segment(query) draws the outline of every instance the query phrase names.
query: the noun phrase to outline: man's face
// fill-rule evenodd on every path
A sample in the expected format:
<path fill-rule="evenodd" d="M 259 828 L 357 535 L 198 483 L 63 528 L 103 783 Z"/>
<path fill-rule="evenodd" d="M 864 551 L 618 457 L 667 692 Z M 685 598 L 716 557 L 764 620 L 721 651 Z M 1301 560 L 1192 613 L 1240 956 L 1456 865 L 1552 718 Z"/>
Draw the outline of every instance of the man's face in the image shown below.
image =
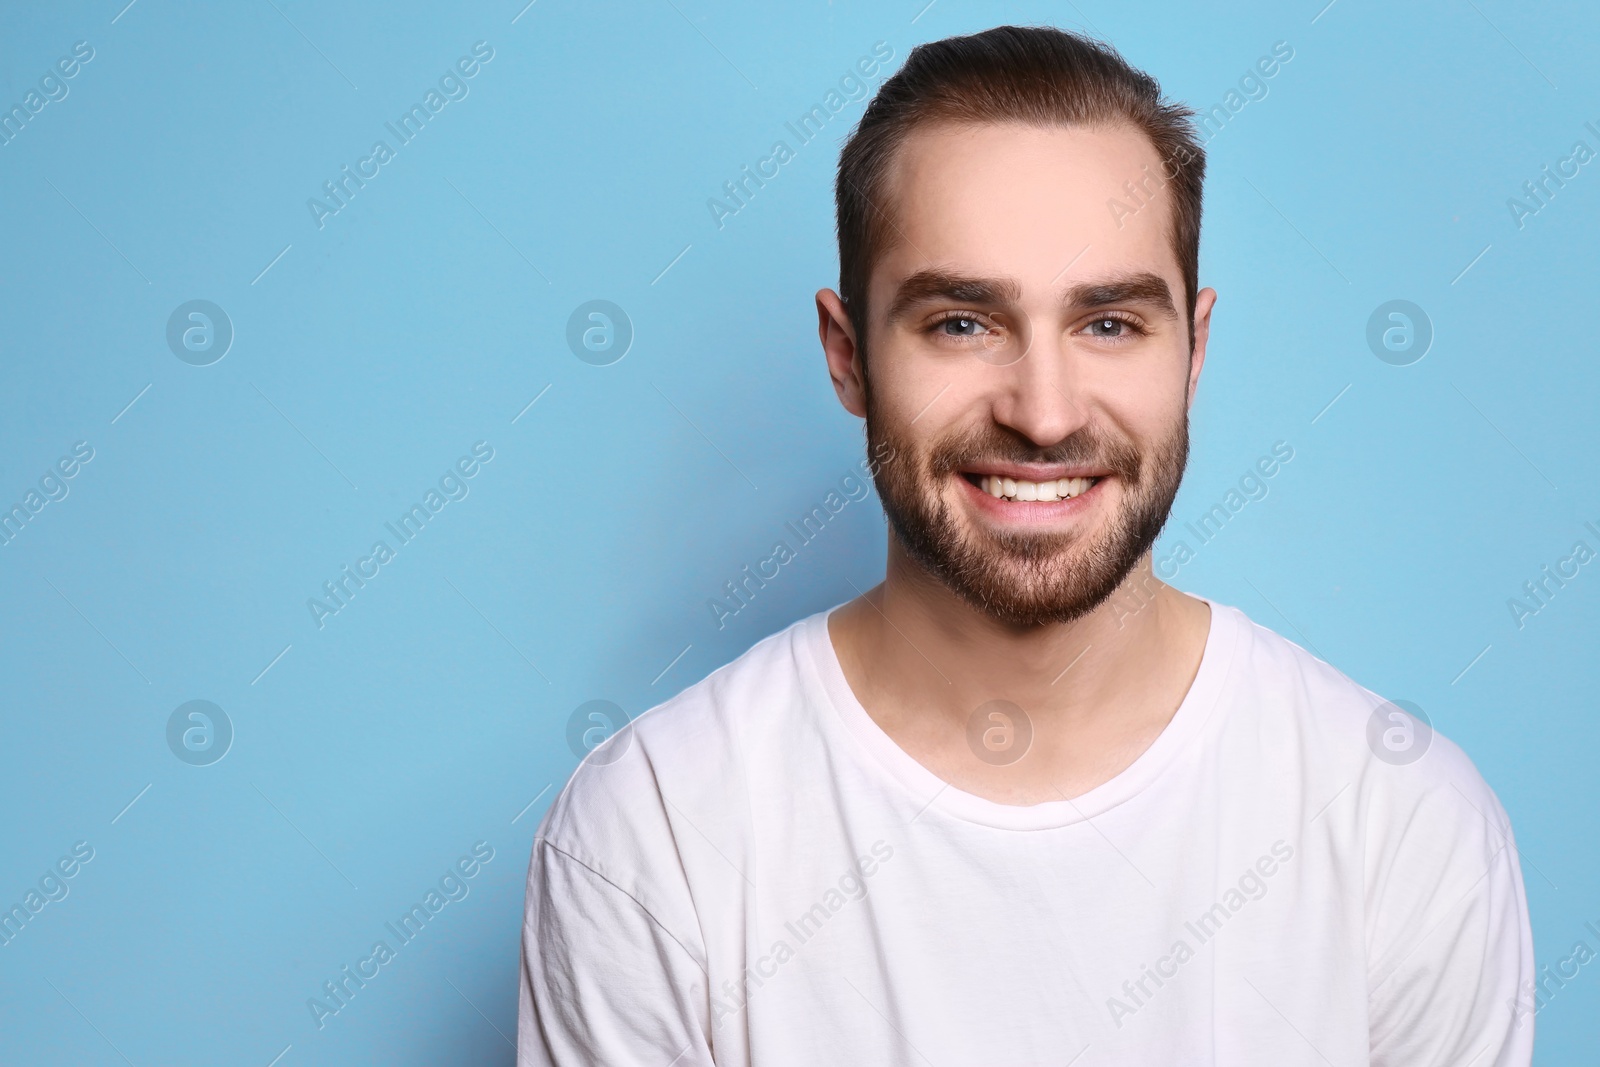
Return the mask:
<path fill-rule="evenodd" d="M 918 129 L 904 143 L 889 176 L 893 240 L 874 266 L 868 292 L 867 386 L 856 396 L 831 347 L 829 364 L 846 405 L 866 417 L 871 455 L 893 455 L 876 478 L 892 526 L 908 554 L 947 586 L 996 619 L 1019 627 L 1073 620 L 1103 603 L 1152 545 L 1177 493 L 1187 454 L 1187 411 L 1201 364 L 1214 291 L 1204 290 L 1197 303 L 1195 353 L 1191 360 L 1181 272 L 1167 235 L 1172 203 L 1154 147 L 1133 127 L 1043 129 L 1020 125 L 943 126 Z M 1144 181 L 1143 206 L 1123 186 Z"/>

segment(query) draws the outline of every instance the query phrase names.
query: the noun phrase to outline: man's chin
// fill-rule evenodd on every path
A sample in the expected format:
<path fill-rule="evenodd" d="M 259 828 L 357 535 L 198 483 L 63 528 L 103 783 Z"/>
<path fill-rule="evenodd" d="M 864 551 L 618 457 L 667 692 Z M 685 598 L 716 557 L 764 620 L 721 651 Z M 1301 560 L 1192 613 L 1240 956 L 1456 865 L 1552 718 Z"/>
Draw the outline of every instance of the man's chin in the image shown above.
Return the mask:
<path fill-rule="evenodd" d="M 964 539 L 961 546 L 935 560 L 921 560 L 933 577 L 974 608 L 995 621 L 1015 628 L 1032 628 L 1073 622 L 1091 613 L 1113 594 L 1137 561 L 1123 561 L 1092 542 L 1071 534 L 1032 534 L 1009 531 L 999 536 L 986 532 Z"/>
<path fill-rule="evenodd" d="M 1014 630 L 1033 630 L 1075 622 L 1089 615 L 1105 601 L 1106 597 L 1082 598 L 1072 595 L 1054 595 L 1044 590 L 1020 590 L 1013 588 L 999 592 L 986 590 L 957 591 L 967 603 L 995 623 Z"/>

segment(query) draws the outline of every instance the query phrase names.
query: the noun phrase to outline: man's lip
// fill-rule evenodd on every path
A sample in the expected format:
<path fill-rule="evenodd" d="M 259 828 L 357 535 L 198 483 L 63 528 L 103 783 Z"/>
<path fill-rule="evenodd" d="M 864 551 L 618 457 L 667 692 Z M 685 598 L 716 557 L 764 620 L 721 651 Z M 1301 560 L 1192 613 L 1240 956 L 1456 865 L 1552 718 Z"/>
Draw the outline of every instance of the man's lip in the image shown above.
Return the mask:
<path fill-rule="evenodd" d="M 955 480 L 957 492 L 966 496 L 979 514 L 987 517 L 989 521 L 1009 526 L 1015 525 L 1045 528 L 1078 521 L 1092 509 L 1097 509 L 1108 484 L 1108 478 L 1095 478 L 1088 489 L 1076 496 L 1050 501 L 1026 501 L 994 496 L 973 478 L 959 477 Z"/>
<path fill-rule="evenodd" d="M 1056 481 L 1065 478 L 1103 478 L 1111 475 L 1109 470 L 1090 465 L 1048 464 L 1022 464 L 998 462 L 986 462 L 959 467 L 958 474 L 974 477 L 995 476 L 1019 481 L 1040 482 Z"/>

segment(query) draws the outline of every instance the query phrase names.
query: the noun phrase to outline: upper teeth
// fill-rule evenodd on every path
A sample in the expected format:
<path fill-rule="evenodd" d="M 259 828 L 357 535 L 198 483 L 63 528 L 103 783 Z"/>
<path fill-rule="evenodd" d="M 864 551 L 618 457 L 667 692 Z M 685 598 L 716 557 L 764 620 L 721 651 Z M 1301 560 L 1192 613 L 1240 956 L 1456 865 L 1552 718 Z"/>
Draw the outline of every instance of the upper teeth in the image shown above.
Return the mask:
<path fill-rule="evenodd" d="M 1026 501 L 1052 501 L 1072 498 L 1080 495 L 1094 484 L 1095 479 L 1087 477 L 1077 478 L 1066 478 L 1042 482 L 1025 481 L 997 476 L 982 476 L 979 483 L 981 488 L 995 497 Z"/>

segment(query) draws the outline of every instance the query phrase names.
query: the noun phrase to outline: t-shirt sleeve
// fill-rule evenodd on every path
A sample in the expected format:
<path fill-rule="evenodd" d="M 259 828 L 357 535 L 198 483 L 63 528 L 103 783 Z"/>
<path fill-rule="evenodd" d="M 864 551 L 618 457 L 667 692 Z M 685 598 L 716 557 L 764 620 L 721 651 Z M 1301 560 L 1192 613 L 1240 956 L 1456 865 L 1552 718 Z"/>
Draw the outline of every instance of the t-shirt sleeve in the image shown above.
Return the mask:
<path fill-rule="evenodd" d="M 1431 789 L 1375 843 L 1375 877 L 1369 899 L 1369 1014 L 1372 1067 L 1528 1067 L 1532 1060 L 1533 1012 L 1521 1010 L 1524 986 L 1534 978 L 1534 959 L 1518 851 L 1506 815 L 1491 791 L 1462 756 L 1466 771 Z"/>
<path fill-rule="evenodd" d="M 709 1042 L 709 1005 L 705 969 L 690 950 L 633 897 L 585 863 L 543 839 L 536 844 L 530 871 L 523 929 L 517 1067 L 634 1067 L 710 1067 L 713 1063 Z"/>

